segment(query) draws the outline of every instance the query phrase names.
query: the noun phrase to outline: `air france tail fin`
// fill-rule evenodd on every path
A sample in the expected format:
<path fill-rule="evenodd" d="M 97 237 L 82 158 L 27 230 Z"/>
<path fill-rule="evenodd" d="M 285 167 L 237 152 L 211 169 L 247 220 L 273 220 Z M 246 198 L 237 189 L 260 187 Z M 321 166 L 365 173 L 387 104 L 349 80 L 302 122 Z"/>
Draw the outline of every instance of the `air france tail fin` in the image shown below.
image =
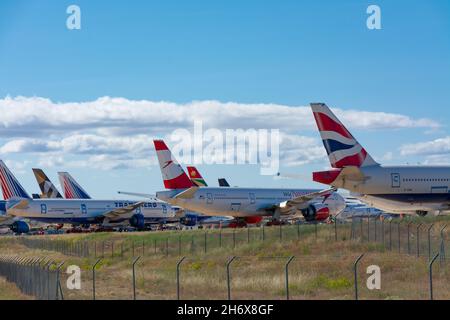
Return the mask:
<path fill-rule="evenodd" d="M 323 103 L 311 103 L 311 108 L 313 112 L 323 143 L 328 155 L 332 168 L 342 168 L 351 166 L 358 167 L 362 167 L 378 165 L 362 146 L 358 142 L 338 119 L 327 105 Z"/>
<path fill-rule="evenodd" d="M 194 184 L 199 187 L 206 187 L 207 185 L 206 181 L 205 181 L 200 173 L 195 166 L 187 166 L 187 170 L 189 175 L 189 177 Z"/>
<path fill-rule="evenodd" d="M 41 198 L 63 198 L 61 194 L 56 187 L 50 180 L 43 171 L 43 170 L 38 168 L 34 168 L 32 169 L 36 179 L 41 191 Z"/>
<path fill-rule="evenodd" d="M 76 181 L 68 172 L 58 172 L 58 174 L 61 186 L 63 189 L 63 191 L 65 198 L 70 199 L 91 199 L 91 198 L 85 190 Z"/>
<path fill-rule="evenodd" d="M 166 189 L 186 189 L 195 186 L 193 182 L 189 178 L 184 171 L 181 166 L 172 155 L 171 151 L 168 148 L 163 140 L 154 140 L 154 144 L 160 166 L 161 171 L 164 184 Z"/>
<path fill-rule="evenodd" d="M 9 199 L 14 197 L 31 199 L 29 195 L 10 171 L 2 160 L 0 160 L 0 182 L 3 194 L 5 200 L 9 200 Z"/>

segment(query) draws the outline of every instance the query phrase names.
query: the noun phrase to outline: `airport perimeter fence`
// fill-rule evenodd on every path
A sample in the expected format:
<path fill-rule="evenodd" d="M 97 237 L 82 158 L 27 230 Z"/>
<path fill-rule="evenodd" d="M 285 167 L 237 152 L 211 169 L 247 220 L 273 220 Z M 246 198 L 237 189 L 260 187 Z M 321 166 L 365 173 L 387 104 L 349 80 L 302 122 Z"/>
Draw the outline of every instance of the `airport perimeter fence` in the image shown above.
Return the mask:
<path fill-rule="evenodd" d="M 10 243 L 17 243 L 36 250 L 46 250 L 59 252 L 65 256 L 86 259 L 82 267 L 83 281 L 82 290 L 68 290 L 65 284 L 70 275 L 59 271 L 58 265 L 40 259 L 0 257 L 0 275 L 15 283 L 25 293 L 40 299 L 230 299 L 372 299 L 399 298 L 421 299 L 434 298 L 450 298 L 448 229 L 444 225 L 424 224 L 407 221 L 383 221 L 371 219 L 355 219 L 350 223 L 303 225 L 265 226 L 242 229 L 201 230 L 128 234 L 121 234 L 119 240 L 102 241 L 75 236 L 56 238 L 23 237 L 8 239 Z M 290 241 L 302 246 L 308 241 L 317 241 L 326 245 L 331 241 L 350 241 L 354 243 L 366 243 L 382 256 L 367 253 L 359 259 L 359 254 L 336 255 L 324 255 L 320 252 L 296 258 L 269 252 L 266 257 L 234 255 L 240 247 Z M 371 264 L 379 265 L 384 272 L 383 281 L 383 292 L 367 290 L 364 285 L 367 269 Z M 216 253 L 229 253 L 230 258 L 223 261 L 214 260 Z M 394 279 L 399 273 L 404 283 Z M 124 272 L 115 273 L 119 264 Z M 437 273 L 431 274 L 435 265 L 439 268 Z M 390 251 L 395 255 L 383 255 Z"/>
<path fill-rule="evenodd" d="M 0 275 L 10 282 L 15 283 L 22 293 L 36 298 L 42 300 L 54 300 L 63 299 L 63 292 L 60 280 L 60 275 L 62 264 L 57 264 L 53 261 L 42 258 L 27 258 L 16 256 L 4 256 L 0 255 Z"/>
<path fill-rule="evenodd" d="M 363 219 L 354 219 L 349 223 L 336 222 L 332 224 L 306 224 L 252 227 L 233 229 L 187 230 L 163 232 L 151 232 L 144 235 L 138 234 L 122 237 L 116 240 L 106 240 L 86 239 L 82 237 L 71 239 L 60 239 L 36 237 L 19 237 L 16 241 L 32 249 L 54 251 L 69 256 L 84 258 L 128 258 L 138 256 L 160 255 L 164 257 L 200 254 L 208 254 L 215 250 L 233 250 L 245 245 L 255 245 L 264 243 L 298 241 L 311 237 L 316 240 L 333 241 L 358 241 L 362 243 L 369 243 L 380 244 L 382 249 L 431 259 L 435 253 L 439 253 L 439 260 L 442 264 L 450 259 L 449 229 L 445 224 L 421 223 L 398 220 L 383 220 L 367 218 Z"/>

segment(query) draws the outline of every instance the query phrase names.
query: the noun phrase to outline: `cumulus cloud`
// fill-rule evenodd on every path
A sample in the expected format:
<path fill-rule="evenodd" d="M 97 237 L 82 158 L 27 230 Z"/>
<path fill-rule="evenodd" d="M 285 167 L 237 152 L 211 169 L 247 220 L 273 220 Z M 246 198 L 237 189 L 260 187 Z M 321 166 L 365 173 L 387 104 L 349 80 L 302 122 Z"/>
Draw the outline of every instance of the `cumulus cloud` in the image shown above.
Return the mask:
<path fill-rule="evenodd" d="M 400 150 L 402 155 L 408 156 L 409 155 L 437 155 L 450 154 L 450 136 L 445 137 L 429 141 L 412 144 L 407 144 L 402 146 Z"/>
<path fill-rule="evenodd" d="M 2 139 L 0 147 L 1 157 L 11 154 L 36 154 L 38 164 L 48 167 L 63 165 L 69 167 L 93 167 L 107 170 L 134 167 L 145 167 L 156 163 L 152 142 L 152 138 L 169 138 L 174 131 L 181 128 L 191 130 L 195 121 L 202 121 L 204 128 L 231 129 L 279 129 L 281 134 L 280 153 L 282 165 L 299 165 L 326 160 L 325 152 L 316 133 L 316 127 L 309 106 L 290 106 L 275 104 L 249 104 L 213 101 L 195 101 L 183 104 L 163 101 L 131 100 L 120 98 L 103 97 L 93 101 L 60 103 L 39 97 L 7 97 L 0 100 L 0 132 Z M 402 115 L 389 113 L 334 109 L 337 115 L 351 128 L 376 130 L 380 129 L 421 128 L 432 130 L 440 127 L 439 123 L 429 119 L 415 119 Z M 308 137 L 304 133 L 314 134 L 314 138 Z"/>

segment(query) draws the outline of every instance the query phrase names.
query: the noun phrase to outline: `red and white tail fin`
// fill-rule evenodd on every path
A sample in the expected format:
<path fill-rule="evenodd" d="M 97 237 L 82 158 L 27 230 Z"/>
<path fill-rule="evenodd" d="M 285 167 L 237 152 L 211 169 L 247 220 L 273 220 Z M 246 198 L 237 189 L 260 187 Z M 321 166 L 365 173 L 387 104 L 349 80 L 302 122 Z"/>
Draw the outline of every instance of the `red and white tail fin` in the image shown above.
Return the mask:
<path fill-rule="evenodd" d="M 321 137 L 329 158 L 332 168 L 342 168 L 350 166 L 359 167 L 378 165 L 362 146 L 358 142 L 338 119 L 327 105 L 323 103 L 312 103 L 311 106 Z"/>
<path fill-rule="evenodd" d="M 15 197 L 31 199 L 29 195 L 10 171 L 2 160 L 0 160 L 0 182 L 3 194 L 5 200 Z"/>
<path fill-rule="evenodd" d="M 154 140 L 154 144 L 160 166 L 161 171 L 164 184 L 166 189 L 186 189 L 195 186 L 193 182 L 189 178 L 184 171 L 181 166 L 172 155 L 171 151 L 168 148 L 163 140 Z"/>
<path fill-rule="evenodd" d="M 206 187 L 207 185 L 206 181 L 205 181 L 200 173 L 195 166 L 187 166 L 187 170 L 189 175 L 189 177 L 193 183 L 197 186 L 202 187 Z"/>

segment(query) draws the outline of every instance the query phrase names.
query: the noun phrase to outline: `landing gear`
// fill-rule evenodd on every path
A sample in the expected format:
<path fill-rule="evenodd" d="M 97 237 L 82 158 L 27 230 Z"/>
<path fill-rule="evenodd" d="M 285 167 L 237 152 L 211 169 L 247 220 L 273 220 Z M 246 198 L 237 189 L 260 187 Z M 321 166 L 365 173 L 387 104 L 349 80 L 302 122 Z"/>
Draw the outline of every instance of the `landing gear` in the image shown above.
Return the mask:
<path fill-rule="evenodd" d="M 416 214 L 421 217 L 425 217 L 428 213 L 428 211 L 416 211 Z"/>

